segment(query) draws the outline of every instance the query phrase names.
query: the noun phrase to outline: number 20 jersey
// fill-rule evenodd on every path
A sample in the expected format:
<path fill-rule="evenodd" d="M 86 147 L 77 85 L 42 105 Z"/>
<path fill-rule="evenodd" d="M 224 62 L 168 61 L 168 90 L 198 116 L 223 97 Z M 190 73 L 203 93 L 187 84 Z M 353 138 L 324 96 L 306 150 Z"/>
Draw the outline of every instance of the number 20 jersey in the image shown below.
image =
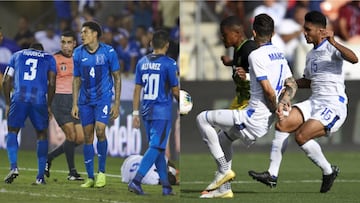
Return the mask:
<path fill-rule="evenodd" d="M 171 58 L 164 55 L 150 54 L 143 57 L 138 61 L 136 68 L 135 83 L 143 87 L 143 98 L 142 103 L 141 112 L 145 120 L 171 120 L 172 108 L 173 97 L 171 89 L 173 87 L 178 86 L 178 68 L 176 62 Z"/>
<path fill-rule="evenodd" d="M 8 69 L 14 69 L 14 90 L 12 96 L 12 102 L 30 102 L 34 104 L 45 104 L 48 102 L 46 97 L 48 89 L 48 72 L 51 71 L 56 73 L 56 63 L 54 57 L 50 54 L 38 50 L 32 49 L 25 49 L 15 53 L 12 57 L 10 61 Z"/>
<path fill-rule="evenodd" d="M 116 52 L 112 47 L 103 43 L 99 43 L 99 46 L 95 53 L 89 53 L 84 45 L 81 45 L 75 49 L 73 54 L 74 66 L 74 77 L 81 77 L 81 83 L 79 95 L 79 104 L 93 104 L 103 100 L 107 101 L 111 98 L 113 94 L 112 90 L 113 86 L 112 72 L 119 70 L 120 68 Z"/>

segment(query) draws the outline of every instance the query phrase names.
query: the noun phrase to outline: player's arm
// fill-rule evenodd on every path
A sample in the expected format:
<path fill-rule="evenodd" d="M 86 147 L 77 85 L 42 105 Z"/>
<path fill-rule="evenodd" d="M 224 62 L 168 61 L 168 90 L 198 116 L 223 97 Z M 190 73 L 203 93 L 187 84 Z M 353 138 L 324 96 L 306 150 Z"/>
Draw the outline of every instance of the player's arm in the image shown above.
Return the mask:
<path fill-rule="evenodd" d="M 4 94 L 6 107 L 5 112 L 5 116 L 7 117 L 8 115 L 10 103 L 10 94 L 13 88 L 13 81 L 14 69 L 12 67 L 8 66 L 5 71 L 2 83 L 3 87 L 3 92 Z"/>
<path fill-rule="evenodd" d="M 297 79 L 296 81 L 298 88 L 310 88 L 311 82 L 311 80 L 304 78 L 299 78 L 301 79 Z"/>
<path fill-rule="evenodd" d="M 133 97 L 133 111 L 132 116 L 133 114 L 133 127 L 135 128 L 139 128 L 140 126 L 139 108 L 140 100 L 140 95 L 142 88 L 142 86 L 138 84 L 135 84 L 135 87 Z"/>
<path fill-rule="evenodd" d="M 178 103 L 179 101 L 179 86 L 176 86 L 172 87 L 172 93 L 175 98 L 177 101 Z"/>
<path fill-rule="evenodd" d="M 354 52 L 348 48 L 342 45 L 335 41 L 334 36 L 334 32 L 330 30 L 324 30 L 324 36 L 328 39 L 329 43 L 331 43 L 341 54 L 344 59 L 349 62 L 353 64 L 357 63 L 358 62 L 358 58 Z"/>
<path fill-rule="evenodd" d="M 53 116 L 51 114 L 51 105 L 55 94 L 56 84 L 56 73 L 52 71 L 48 71 L 48 85 L 47 100 L 48 110 L 50 114 L 49 116 Z"/>
<path fill-rule="evenodd" d="M 73 117 L 77 119 L 79 119 L 78 108 L 78 103 L 79 91 L 81 83 L 81 78 L 77 76 L 74 76 L 72 86 L 73 101 L 72 112 L 71 112 Z"/>
<path fill-rule="evenodd" d="M 284 86 L 284 88 L 281 93 L 279 97 L 279 103 L 281 103 L 285 105 L 289 106 L 291 105 L 290 101 L 292 100 L 295 95 L 296 92 L 298 88 L 298 86 L 295 79 L 292 77 L 288 77 L 290 78 L 285 79 Z"/>
<path fill-rule="evenodd" d="M 114 80 L 115 98 L 114 105 L 112 105 L 110 113 L 111 115 L 111 119 L 116 119 L 119 115 L 120 100 L 121 90 L 121 77 L 120 70 L 119 70 L 112 72 L 112 75 Z"/>
<path fill-rule="evenodd" d="M 267 106 L 271 112 L 275 112 L 277 105 L 276 94 L 270 83 L 266 78 L 265 80 L 263 80 L 259 81 L 262 88 L 264 92 L 264 96 L 267 102 Z"/>
<path fill-rule="evenodd" d="M 221 56 L 221 60 L 225 66 L 232 66 L 233 64 L 233 60 L 229 58 L 231 57 L 228 56 Z"/>

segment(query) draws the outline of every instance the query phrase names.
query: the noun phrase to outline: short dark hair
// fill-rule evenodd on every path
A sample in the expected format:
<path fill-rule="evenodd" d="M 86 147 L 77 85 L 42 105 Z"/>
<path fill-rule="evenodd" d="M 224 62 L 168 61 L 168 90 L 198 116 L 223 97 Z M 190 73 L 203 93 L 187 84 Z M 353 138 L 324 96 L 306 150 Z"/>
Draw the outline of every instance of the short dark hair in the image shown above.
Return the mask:
<path fill-rule="evenodd" d="M 61 36 L 68 37 L 72 37 L 74 41 L 75 40 L 76 42 L 76 38 L 77 38 L 74 32 L 72 31 L 64 31 L 61 35 Z"/>
<path fill-rule="evenodd" d="M 305 15 L 305 22 L 309 22 L 316 25 L 323 27 L 321 28 L 326 28 L 326 23 L 327 25 L 326 18 L 321 12 L 317 11 L 311 11 L 309 12 Z"/>
<path fill-rule="evenodd" d="M 152 45 L 154 49 L 159 49 L 164 47 L 169 41 L 170 37 L 169 38 L 169 33 L 167 31 L 163 30 L 158 30 L 154 32 L 152 39 Z"/>
<path fill-rule="evenodd" d="M 102 29 L 99 23 L 98 23 L 94 21 L 88 21 L 84 23 L 83 22 L 82 27 L 88 27 L 92 30 L 97 32 L 97 37 L 100 38 L 102 34 Z"/>
<path fill-rule="evenodd" d="M 35 42 L 36 43 L 32 43 L 29 48 L 37 50 L 44 51 L 43 45 L 41 43 Z"/>
<path fill-rule="evenodd" d="M 261 37 L 265 37 L 272 36 L 272 35 L 274 31 L 274 22 L 272 18 L 269 15 L 265 14 L 260 14 L 256 16 L 255 17 L 253 24 L 253 29 L 255 30 L 256 34 L 260 36 Z"/>
<path fill-rule="evenodd" d="M 225 18 L 221 21 L 220 26 L 221 28 L 224 27 L 241 26 L 242 26 L 242 23 L 240 18 L 236 16 L 229 16 Z"/>

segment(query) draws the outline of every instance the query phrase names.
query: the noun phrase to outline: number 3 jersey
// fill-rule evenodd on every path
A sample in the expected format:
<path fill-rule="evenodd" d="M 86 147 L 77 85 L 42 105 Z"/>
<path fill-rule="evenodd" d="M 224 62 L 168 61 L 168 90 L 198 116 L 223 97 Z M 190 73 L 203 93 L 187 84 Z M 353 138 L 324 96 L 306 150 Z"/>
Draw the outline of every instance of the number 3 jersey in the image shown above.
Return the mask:
<path fill-rule="evenodd" d="M 149 120 L 171 120 L 173 98 L 172 91 L 172 87 L 178 86 L 178 68 L 176 62 L 171 58 L 164 55 L 150 54 L 143 57 L 138 61 L 136 67 L 135 84 L 143 86 L 143 94 L 141 110 L 144 119 Z"/>
<path fill-rule="evenodd" d="M 15 53 L 10 60 L 10 62 L 5 74 L 9 75 L 9 76 L 14 78 L 14 90 L 12 94 L 12 102 L 30 102 L 34 104 L 47 104 L 47 99 L 46 97 L 48 89 L 48 72 L 51 71 L 56 73 L 56 63 L 54 57 L 50 54 L 38 50 L 32 49 L 25 49 Z"/>
<path fill-rule="evenodd" d="M 84 45 L 81 45 L 75 49 L 73 54 L 74 66 L 74 77 L 81 77 L 81 84 L 79 94 L 79 99 L 78 104 L 93 104 L 98 102 L 98 101 L 111 99 L 113 94 L 112 90 L 113 86 L 112 72 L 114 72 L 120 69 L 119 62 L 115 50 L 110 46 L 103 43 L 99 43 L 98 49 L 93 53 L 88 52 L 88 51 Z"/>

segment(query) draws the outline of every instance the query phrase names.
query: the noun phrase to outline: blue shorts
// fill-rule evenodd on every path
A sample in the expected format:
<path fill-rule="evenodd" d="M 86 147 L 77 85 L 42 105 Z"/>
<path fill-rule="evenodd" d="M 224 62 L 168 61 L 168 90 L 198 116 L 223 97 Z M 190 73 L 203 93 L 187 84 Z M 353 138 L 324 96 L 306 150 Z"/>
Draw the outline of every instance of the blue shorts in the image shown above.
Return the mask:
<path fill-rule="evenodd" d="M 8 120 L 8 126 L 14 128 L 23 128 L 25 123 L 26 118 L 29 116 L 30 120 L 37 131 L 39 131 L 47 129 L 49 121 L 47 104 L 34 104 L 27 102 L 11 102 L 9 111 Z"/>
<path fill-rule="evenodd" d="M 104 102 L 104 101 L 100 103 L 88 105 L 79 105 L 79 115 L 81 122 L 82 126 L 86 126 L 90 124 L 95 124 L 95 122 L 101 122 L 107 125 L 109 123 L 111 104 L 111 100 L 108 102 Z"/>
<path fill-rule="evenodd" d="M 149 147 L 150 147 L 162 149 L 166 149 L 167 142 L 170 132 L 172 123 L 171 120 L 144 120 L 144 124 L 146 131 L 147 139 L 148 137 Z"/>

